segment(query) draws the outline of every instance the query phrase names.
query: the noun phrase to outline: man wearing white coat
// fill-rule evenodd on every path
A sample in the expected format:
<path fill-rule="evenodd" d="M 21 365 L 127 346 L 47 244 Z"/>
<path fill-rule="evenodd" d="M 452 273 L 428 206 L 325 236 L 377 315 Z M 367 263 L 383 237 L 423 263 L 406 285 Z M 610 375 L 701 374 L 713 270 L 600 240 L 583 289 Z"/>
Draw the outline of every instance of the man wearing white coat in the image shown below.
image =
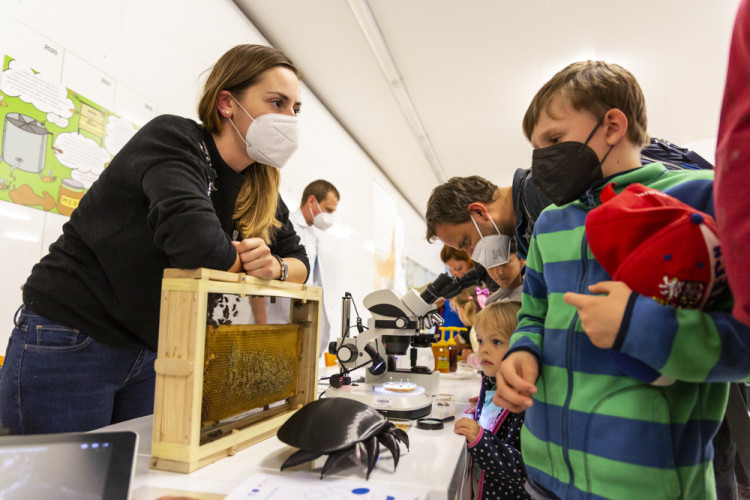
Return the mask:
<path fill-rule="evenodd" d="M 318 255 L 318 239 L 315 232 L 315 228 L 325 231 L 333 225 L 333 215 L 337 208 L 340 198 L 339 192 L 334 185 L 325 180 L 320 179 L 312 182 L 304 189 L 299 209 L 290 214 L 289 218 L 306 251 L 310 265 L 310 270 L 306 284 L 316 286 L 323 287 L 323 280 L 322 271 Z M 327 351 L 330 335 L 330 326 L 324 306 L 322 312 L 320 335 L 320 343 L 319 356 Z"/>

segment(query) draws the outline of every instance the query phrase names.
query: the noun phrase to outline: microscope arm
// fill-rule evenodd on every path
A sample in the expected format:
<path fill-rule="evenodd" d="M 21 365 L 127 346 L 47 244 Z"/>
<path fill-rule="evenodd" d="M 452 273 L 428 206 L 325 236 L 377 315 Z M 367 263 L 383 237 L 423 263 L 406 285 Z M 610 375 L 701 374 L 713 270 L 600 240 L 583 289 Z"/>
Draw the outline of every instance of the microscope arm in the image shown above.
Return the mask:
<path fill-rule="evenodd" d="M 359 334 L 355 337 L 348 336 L 349 326 L 349 312 L 348 307 L 351 301 L 351 295 L 347 293 L 344 299 L 342 337 L 329 345 L 329 352 L 336 354 L 342 370 L 342 375 L 354 369 L 372 363 L 368 370 L 373 373 L 385 371 L 385 363 L 375 347 L 370 344 L 373 340 L 377 341 L 382 335 L 419 337 L 420 331 L 443 323 L 443 319 L 438 313 L 433 303 L 440 297 L 450 298 L 458 294 L 465 287 L 475 282 L 477 278 L 476 271 L 472 269 L 461 278 L 453 278 L 446 274 L 440 274 L 420 295 L 412 288 L 401 298 L 391 289 L 378 290 L 367 295 L 362 302 L 373 315 L 368 321 L 368 329 L 364 330 L 358 320 Z"/>
<path fill-rule="evenodd" d="M 347 337 L 339 339 L 336 352 L 339 364 L 348 371 L 353 369 L 361 365 L 365 365 L 373 359 L 373 354 L 367 351 L 375 351 L 372 347 L 368 346 L 369 342 L 375 339 L 381 335 L 380 331 L 374 330 L 368 330 L 354 337 Z"/>

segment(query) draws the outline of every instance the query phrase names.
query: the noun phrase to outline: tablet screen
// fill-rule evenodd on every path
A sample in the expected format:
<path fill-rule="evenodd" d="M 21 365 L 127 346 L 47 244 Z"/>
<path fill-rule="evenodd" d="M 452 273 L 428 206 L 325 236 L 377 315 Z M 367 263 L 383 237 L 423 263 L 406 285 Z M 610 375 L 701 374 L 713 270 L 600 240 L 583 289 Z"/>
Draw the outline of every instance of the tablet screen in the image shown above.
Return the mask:
<path fill-rule="evenodd" d="M 135 462 L 137 434 L 129 431 L 101 433 L 72 433 L 0 437 L 0 499 L 76 499 L 80 500 L 127 499 Z"/>

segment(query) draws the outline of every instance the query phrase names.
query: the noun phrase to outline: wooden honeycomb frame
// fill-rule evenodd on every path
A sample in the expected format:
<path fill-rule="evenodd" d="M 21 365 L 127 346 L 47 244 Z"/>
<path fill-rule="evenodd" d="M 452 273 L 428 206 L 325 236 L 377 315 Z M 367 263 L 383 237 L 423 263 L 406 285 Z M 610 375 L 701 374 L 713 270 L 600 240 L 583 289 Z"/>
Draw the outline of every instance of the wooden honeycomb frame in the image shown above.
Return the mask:
<path fill-rule="evenodd" d="M 156 377 L 151 468 L 179 472 L 188 473 L 274 435 L 279 427 L 300 407 L 316 398 L 318 370 L 319 319 L 321 315 L 321 289 L 300 284 L 256 279 L 245 275 L 206 269 L 185 270 L 165 269 L 163 277 L 158 351 L 155 365 Z M 253 295 L 291 298 L 290 326 L 302 330 L 296 391 L 280 405 L 273 407 L 265 406 L 251 416 L 232 423 L 230 429 L 224 429 L 217 438 L 207 439 L 201 428 L 206 339 L 207 332 L 206 317 L 209 293 L 236 294 L 242 296 Z"/>

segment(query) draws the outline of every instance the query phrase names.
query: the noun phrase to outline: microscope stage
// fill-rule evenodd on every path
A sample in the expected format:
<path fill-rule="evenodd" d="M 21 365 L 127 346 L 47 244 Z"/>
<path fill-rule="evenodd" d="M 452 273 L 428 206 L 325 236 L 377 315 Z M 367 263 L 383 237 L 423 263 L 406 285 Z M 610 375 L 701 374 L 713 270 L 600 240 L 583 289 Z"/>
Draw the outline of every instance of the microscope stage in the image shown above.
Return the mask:
<path fill-rule="evenodd" d="M 339 388 L 330 387 L 325 392 L 325 397 L 345 397 L 359 401 L 381 412 L 384 416 L 397 418 L 412 419 L 420 418 L 430 414 L 432 409 L 432 397 L 428 395 L 423 387 L 417 385 L 413 390 L 406 392 L 401 392 L 385 389 L 382 384 L 363 383 Z"/>

